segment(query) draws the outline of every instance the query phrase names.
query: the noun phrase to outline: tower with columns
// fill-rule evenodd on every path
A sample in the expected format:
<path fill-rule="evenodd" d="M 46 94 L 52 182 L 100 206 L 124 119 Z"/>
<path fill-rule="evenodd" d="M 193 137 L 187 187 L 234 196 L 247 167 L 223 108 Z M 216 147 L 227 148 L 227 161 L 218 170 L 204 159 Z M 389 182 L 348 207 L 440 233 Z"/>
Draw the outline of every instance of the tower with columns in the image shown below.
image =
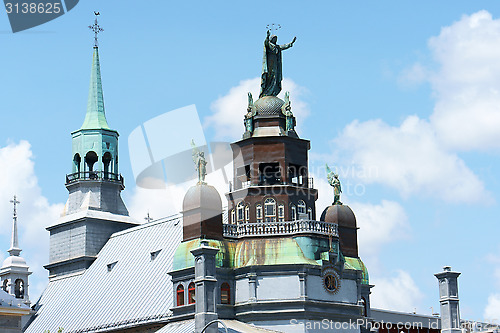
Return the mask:
<path fill-rule="evenodd" d="M 109 127 L 105 114 L 103 93 L 97 39 L 97 33 L 102 30 L 97 24 L 97 12 L 95 23 L 91 28 L 96 34 L 96 41 L 93 48 L 93 57 L 86 114 L 82 127 L 72 133 L 72 172 L 66 176 L 66 187 L 69 193 L 69 197 L 59 220 L 56 224 L 46 227 L 50 234 L 50 245 L 49 264 L 44 267 L 49 270 L 49 278 L 80 273 L 87 269 L 96 258 L 98 253 L 113 233 L 138 225 L 130 216 L 120 194 L 124 187 L 124 180 L 118 170 L 118 132 Z"/>

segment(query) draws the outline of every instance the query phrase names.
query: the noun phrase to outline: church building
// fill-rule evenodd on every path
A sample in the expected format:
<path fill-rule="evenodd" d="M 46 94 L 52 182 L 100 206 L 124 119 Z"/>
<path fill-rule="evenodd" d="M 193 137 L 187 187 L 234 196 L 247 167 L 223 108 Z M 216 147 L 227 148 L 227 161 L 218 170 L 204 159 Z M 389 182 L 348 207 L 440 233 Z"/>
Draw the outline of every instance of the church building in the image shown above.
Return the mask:
<path fill-rule="evenodd" d="M 333 188 L 332 206 L 316 208 L 318 192 L 309 171 L 308 156 L 311 142 L 297 134 L 292 99 L 287 91 L 283 100 L 277 97 L 281 89 L 281 52 L 294 44 L 278 45 L 276 37 L 267 33 L 261 94 L 256 101 L 249 92 L 247 110 L 240 110 L 243 120 L 242 139 L 232 144 L 233 160 L 233 178 L 226 194 L 227 210 L 223 212 L 222 195 L 205 180 L 208 162 L 201 151 L 194 149 L 198 182 L 185 193 L 181 214 L 141 224 L 131 218 L 120 195 L 126 184 L 119 172 L 118 133 L 108 125 L 105 114 L 98 45 L 94 46 L 88 102 L 83 126 L 72 133 L 72 153 L 67 158 L 73 162 L 65 183 L 69 196 L 60 219 L 46 228 L 50 232 L 49 281 L 44 292 L 32 308 L 34 313 L 24 329 L 26 333 L 56 332 L 60 328 L 66 333 L 103 332 L 211 333 L 220 332 L 367 332 L 378 317 L 388 316 L 387 312 L 372 313 L 370 305 L 370 284 L 367 269 L 358 254 L 357 225 L 354 211 L 340 200 L 340 180 L 332 171 L 328 179 Z M 0 272 L 3 290 L 30 306 L 27 293 L 29 269 L 21 257 L 17 239 L 17 218 L 14 214 L 12 246 Z M 438 332 L 428 329 L 417 332 Z"/>

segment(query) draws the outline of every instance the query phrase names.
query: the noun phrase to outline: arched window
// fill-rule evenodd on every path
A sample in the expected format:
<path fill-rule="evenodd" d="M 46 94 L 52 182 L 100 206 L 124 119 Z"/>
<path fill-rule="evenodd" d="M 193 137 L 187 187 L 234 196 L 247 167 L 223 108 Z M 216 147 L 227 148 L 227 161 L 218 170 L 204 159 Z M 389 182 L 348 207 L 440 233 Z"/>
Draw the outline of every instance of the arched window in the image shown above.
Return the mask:
<path fill-rule="evenodd" d="M 235 224 L 236 223 L 235 212 L 233 208 L 231 211 L 231 224 Z"/>
<path fill-rule="evenodd" d="M 264 203 L 264 207 L 265 219 L 266 222 L 275 222 L 276 220 L 276 203 L 275 199 L 271 198 L 267 198 Z"/>
<path fill-rule="evenodd" d="M 87 166 L 87 169 L 89 172 L 93 172 L 94 170 L 94 164 L 98 161 L 98 157 L 96 153 L 94 151 L 90 151 L 86 154 L 85 158 L 85 162 Z"/>
<path fill-rule="evenodd" d="M 313 216 L 312 215 L 312 208 L 309 207 L 307 210 L 309 220 L 312 220 Z"/>
<path fill-rule="evenodd" d="M 249 222 L 249 205 L 246 205 L 245 210 L 245 222 Z"/>
<path fill-rule="evenodd" d="M 179 284 L 176 291 L 177 297 L 177 306 L 183 306 L 184 304 L 184 288 L 182 284 Z"/>
<path fill-rule="evenodd" d="M 188 304 L 194 304 L 196 302 L 195 297 L 195 284 L 192 282 L 191 282 L 188 287 Z"/>
<path fill-rule="evenodd" d="M 261 204 L 257 204 L 256 207 L 256 216 L 257 222 L 262 222 L 263 214 L 262 210 L 262 206 Z"/>
<path fill-rule="evenodd" d="M 278 205 L 278 220 L 279 222 L 283 222 L 284 220 L 285 214 L 284 212 L 285 208 L 284 210 L 284 206 L 285 205 L 282 204 Z"/>
<path fill-rule="evenodd" d="M 238 223 L 239 223 L 243 222 L 244 218 L 244 206 L 243 202 L 239 202 L 237 206 L 237 219 Z"/>
<path fill-rule="evenodd" d="M 112 157 L 110 152 L 106 152 L 103 156 L 102 159 L 104 175 L 104 178 L 107 179 L 109 178 L 110 168 Z"/>
<path fill-rule="evenodd" d="M 80 172 L 81 162 L 81 158 L 79 154 L 77 152 L 74 156 L 73 163 L 74 161 L 73 169 L 73 173 L 78 173 Z"/>
<path fill-rule="evenodd" d="M 3 281 L 2 289 L 6 292 L 8 293 L 8 289 L 7 291 L 8 285 L 8 281 L 7 279 Z"/>
<path fill-rule="evenodd" d="M 20 279 L 17 279 L 15 282 L 15 297 L 18 298 L 24 298 L 24 290 L 25 286 L 24 285 L 24 281 Z"/>
<path fill-rule="evenodd" d="M 229 304 L 231 303 L 230 292 L 230 287 L 228 283 L 223 283 L 221 286 L 221 304 Z"/>
<path fill-rule="evenodd" d="M 291 207 L 291 220 L 294 221 L 296 220 L 296 208 L 293 204 Z"/>
<path fill-rule="evenodd" d="M 298 207 L 297 211 L 299 215 L 299 219 L 300 218 L 300 214 L 305 214 L 306 212 L 306 205 L 304 201 L 303 200 L 299 200 L 298 202 L 297 209 Z"/>

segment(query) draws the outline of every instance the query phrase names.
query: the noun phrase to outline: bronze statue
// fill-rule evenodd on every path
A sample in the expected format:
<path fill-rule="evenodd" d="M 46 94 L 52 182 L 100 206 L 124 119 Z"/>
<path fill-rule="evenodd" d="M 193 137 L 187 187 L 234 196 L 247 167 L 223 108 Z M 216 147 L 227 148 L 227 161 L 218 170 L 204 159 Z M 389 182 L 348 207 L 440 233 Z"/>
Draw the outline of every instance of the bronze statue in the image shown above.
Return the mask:
<path fill-rule="evenodd" d="M 248 94 L 248 102 L 247 113 L 245 116 L 245 125 L 246 131 L 250 133 L 250 135 L 253 131 L 253 117 L 256 113 L 252 95 L 249 91 Z"/>
<path fill-rule="evenodd" d="M 282 60 L 281 51 L 292 47 L 297 38 L 295 36 L 290 44 L 278 45 L 277 42 L 277 35 L 271 35 L 271 31 L 267 30 L 267 36 L 264 42 L 263 67 L 261 81 L 261 89 L 259 97 L 268 96 L 277 96 L 281 90 L 282 72 Z"/>
<path fill-rule="evenodd" d="M 333 172 L 328 166 L 328 164 L 326 164 L 327 175 L 328 183 L 333 187 L 334 193 L 334 200 L 332 204 L 335 205 L 342 205 L 342 202 L 340 202 L 340 194 L 342 193 L 340 179 L 339 181 L 338 174 Z"/>
<path fill-rule="evenodd" d="M 290 131 L 294 130 L 295 123 L 295 119 L 291 110 L 291 103 L 289 98 L 289 94 L 288 90 L 285 94 L 284 99 L 284 103 L 281 109 L 286 118 L 286 130 L 287 134 Z"/>
<path fill-rule="evenodd" d="M 198 175 L 198 183 L 196 184 L 206 184 L 205 181 L 205 177 L 207 173 L 206 169 L 206 165 L 207 163 L 204 154 L 204 152 L 199 150 L 196 145 L 193 139 L 191 143 L 192 149 L 192 156 Z"/>

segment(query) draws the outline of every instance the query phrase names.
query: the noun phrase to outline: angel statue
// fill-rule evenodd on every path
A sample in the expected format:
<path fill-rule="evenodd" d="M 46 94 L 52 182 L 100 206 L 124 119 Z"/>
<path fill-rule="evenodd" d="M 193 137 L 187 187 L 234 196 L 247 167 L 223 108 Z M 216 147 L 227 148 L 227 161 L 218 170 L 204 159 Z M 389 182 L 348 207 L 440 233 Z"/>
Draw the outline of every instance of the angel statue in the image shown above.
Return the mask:
<path fill-rule="evenodd" d="M 293 114 L 291 110 L 291 103 L 289 97 L 289 93 L 287 90 L 285 93 L 284 99 L 284 103 L 282 107 L 282 113 L 285 115 L 286 119 L 286 132 L 293 130 L 295 125 L 295 120 L 293 116 Z"/>
<path fill-rule="evenodd" d="M 207 163 L 204 154 L 204 152 L 199 150 L 195 143 L 193 139 L 192 139 L 191 143 L 192 149 L 192 156 L 198 175 L 198 183 L 196 184 L 206 184 L 205 181 L 205 177 L 207 173 L 206 169 L 206 165 Z"/>
<path fill-rule="evenodd" d="M 332 204 L 335 205 L 342 205 L 342 202 L 340 202 L 340 195 L 342 192 L 341 188 L 341 184 L 337 173 L 334 173 L 329 167 L 327 163 L 326 166 L 328 183 L 333 187 L 334 193 L 334 200 Z"/>
<path fill-rule="evenodd" d="M 252 94 L 248 91 L 248 102 L 247 113 L 245 116 L 245 127 L 247 132 L 252 133 L 253 131 L 253 117 L 255 114 L 255 108 Z"/>

